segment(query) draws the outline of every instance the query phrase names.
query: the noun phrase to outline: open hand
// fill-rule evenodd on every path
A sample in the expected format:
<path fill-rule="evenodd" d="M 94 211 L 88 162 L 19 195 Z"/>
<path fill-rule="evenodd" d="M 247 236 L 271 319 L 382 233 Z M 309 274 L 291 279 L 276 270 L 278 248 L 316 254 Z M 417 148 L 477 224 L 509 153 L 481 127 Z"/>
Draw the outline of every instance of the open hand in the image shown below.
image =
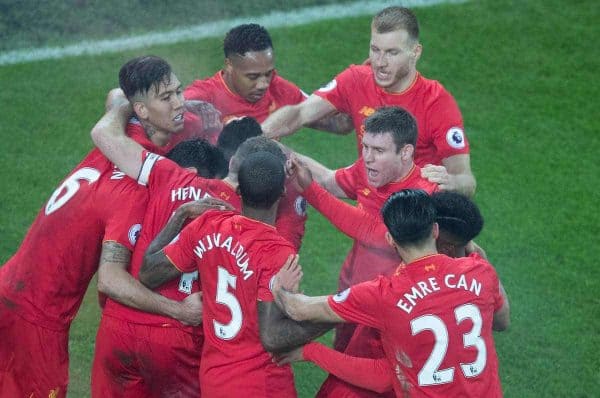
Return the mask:
<path fill-rule="evenodd" d="M 274 295 L 281 289 L 289 291 L 293 293 L 297 293 L 299 289 L 299 285 L 303 275 L 301 266 L 298 264 L 299 259 L 299 255 L 290 255 L 282 267 L 273 280 L 272 290 Z"/>

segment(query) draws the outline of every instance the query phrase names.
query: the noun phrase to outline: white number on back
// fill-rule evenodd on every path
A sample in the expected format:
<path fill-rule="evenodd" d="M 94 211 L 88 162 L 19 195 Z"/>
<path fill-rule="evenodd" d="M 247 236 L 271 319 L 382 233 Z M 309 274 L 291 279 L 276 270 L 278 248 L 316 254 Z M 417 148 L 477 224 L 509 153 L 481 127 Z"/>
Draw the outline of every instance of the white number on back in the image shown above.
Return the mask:
<path fill-rule="evenodd" d="M 216 336 L 224 340 L 231 340 L 237 335 L 241 328 L 243 319 L 241 307 L 238 300 L 233 294 L 229 292 L 229 287 L 236 289 L 236 276 L 229 274 L 227 270 L 220 266 L 218 268 L 218 277 L 217 288 L 216 303 L 225 305 L 231 313 L 231 321 L 227 324 L 222 324 L 215 320 L 213 320 L 214 331 Z"/>
<path fill-rule="evenodd" d="M 428 330 L 433 332 L 435 339 L 435 343 L 432 351 L 427 360 L 418 374 L 418 381 L 420 386 L 438 385 L 452 382 L 454 378 L 454 367 L 441 370 L 439 368 L 446 354 L 449 342 L 448 339 L 448 332 L 445 324 L 440 318 L 434 315 L 425 315 L 411 320 L 411 330 L 413 336 L 423 331 Z M 477 356 L 474 362 L 465 364 L 460 363 L 461 370 L 466 377 L 475 377 L 482 373 L 486 365 L 487 352 L 484 340 L 480 336 L 482 324 L 481 314 L 477 306 L 470 304 L 466 304 L 456 308 L 454 312 L 457 324 L 459 324 L 466 319 L 470 319 L 473 323 L 473 327 L 470 332 L 463 335 L 463 347 L 475 347 L 478 351 Z"/>
<path fill-rule="evenodd" d="M 45 208 L 45 214 L 49 215 L 57 210 L 70 200 L 77 192 L 80 187 L 79 180 L 84 180 L 88 181 L 88 184 L 92 184 L 98 180 L 101 174 L 98 170 L 91 168 L 83 168 L 78 170 L 66 179 L 54 192 L 48 201 Z"/>

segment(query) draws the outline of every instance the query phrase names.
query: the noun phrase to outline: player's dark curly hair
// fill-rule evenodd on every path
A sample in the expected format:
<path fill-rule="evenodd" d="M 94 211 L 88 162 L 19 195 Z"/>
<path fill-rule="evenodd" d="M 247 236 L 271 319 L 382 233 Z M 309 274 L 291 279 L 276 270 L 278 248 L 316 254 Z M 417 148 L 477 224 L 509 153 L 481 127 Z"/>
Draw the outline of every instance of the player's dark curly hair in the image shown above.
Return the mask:
<path fill-rule="evenodd" d="M 166 154 L 167 158 L 173 161 L 182 167 L 195 167 L 198 175 L 205 178 L 223 178 L 227 173 L 227 164 L 220 150 L 203 139 L 198 138 L 181 142 L 178 144 Z"/>
<path fill-rule="evenodd" d="M 119 84 L 126 97 L 130 100 L 136 95 L 146 95 L 151 88 L 154 88 L 157 93 L 161 83 L 169 84 L 172 71 L 171 66 L 163 59 L 156 56 L 148 55 L 135 58 L 129 61 L 121 67 L 119 74 Z"/>
<path fill-rule="evenodd" d="M 226 35 L 224 41 L 224 53 L 226 58 L 233 54 L 237 54 L 242 56 L 248 52 L 253 51 L 262 51 L 273 47 L 271 38 L 268 32 L 263 26 L 253 23 L 251 24 L 242 24 L 231 29 Z"/>
<path fill-rule="evenodd" d="M 239 165 L 244 161 L 246 157 L 254 153 L 265 151 L 273 155 L 284 165 L 286 161 L 286 156 L 276 142 L 263 136 L 258 136 L 250 138 L 240 145 L 235 154 L 234 160 L 232 163 L 232 167 L 239 169 Z"/>
<path fill-rule="evenodd" d="M 406 189 L 394 193 L 387 199 L 382 208 L 381 213 L 385 224 L 390 234 L 396 243 L 400 245 L 413 245 L 417 246 L 423 243 L 431 234 L 436 217 L 436 210 L 432 199 L 425 191 L 417 189 Z"/>
<path fill-rule="evenodd" d="M 258 209 L 269 209 L 282 195 L 284 191 L 285 175 L 284 167 L 280 159 L 268 152 L 264 151 L 249 154 L 242 162 L 239 170 L 238 177 L 239 188 L 243 203 L 247 206 Z"/>
<path fill-rule="evenodd" d="M 396 147 L 396 154 L 407 144 L 416 146 L 417 134 L 417 125 L 413 116 L 406 110 L 400 107 L 391 106 L 389 107 L 383 107 L 379 108 L 365 120 L 365 129 L 366 133 L 377 134 L 391 133 Z"/>
<path fill-rule="evenodd" d="M 218 138 L 217 147 L 221 150 L 227 161 L 232 157 L 242 143 L 250 138 L 262 135 L 262 130 L 260 125 L 253 117 L 244 117 L 240 119 L 233 120 L 224 127 Z"/>
<path fill-rule="evenodd" d="M 479 209 L 475 203 L 465 196 L 454 192 L 439 192 L 432 195 L 432 199 L 437 213 L 436 220 L 441 230 L 446 231 L 462 241 L 461 243 L 465 244 L 476 237 L 481 231 L 484 225 L 484 221 Z"/>

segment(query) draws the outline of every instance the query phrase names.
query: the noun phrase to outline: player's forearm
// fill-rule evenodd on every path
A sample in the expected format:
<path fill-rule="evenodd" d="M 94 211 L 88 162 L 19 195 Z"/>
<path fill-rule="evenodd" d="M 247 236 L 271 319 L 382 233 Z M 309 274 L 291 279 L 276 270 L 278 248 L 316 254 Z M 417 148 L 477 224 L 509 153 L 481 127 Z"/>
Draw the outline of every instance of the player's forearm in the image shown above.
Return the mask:
<path fill-rule="evenodd" d="M 143 285 L 124 269 L 111 264 L 103 269 L 99 270 L 98 285 L 98 290 L 108 296 L 112 299 L 122 304 L 145 312 L 157 314 L 170 317 L 176 319 L 180 319 L 181 309 L 181 304 L 175 301 L 166 298 L 150 290 Z"/>
<path fill-rule="evenodd" d="M 91 132 L 91 136 L 94 143 L 103 154 L 120 169 L 131 178 L 137 178 L 141 164 L 141 155 L 143 148 L 128 137 L 125 132 L 130 115 L 131 117 L 130 105 L 127 103 L 114 106 L 109 110 L 103 116 L 96 124 Z"/>
<path fill-rule="evenodd" d="M 335 171 L 328 168 L 310 157 L 295 152 L 295 155 L 310 171 L 314 180 L 320 185 L 333 195 L 340 198 L 347 198 L 346 194 L 337 183 L 335 179 Z"/>
<path fill-rule="evenodd" d="M 258 307 L 261 342 L 266 350 L 270 352 L 277 353 L 284 352 L 303 345 L 321 335 L 332 328 L 335 324 L 329 323 L 296 322 L 286 317 L 274 302 L 267 303 L 263 302 L 259 302 Z"/>
<path fill-rule="evenodd" d="M 291 105 L 289 106 L 285 106 L 279 109 L 268 117 L 261 125 L 264 135 L 269 138 L 277 138 L 287 136 L 292 134 L 302 127 L 303 123 L 301 110 L 299 106 L 295 105 Z"/>
<path fill-rule="evenodd" d="M 493 323 L 492 328 L 496 331 L 504 331 L 508 329 L 510 325 L 510 306 L 507 294 L 501 282 L 499 284 L 500 293 L 503 299 L 503 305 L 499 310 L 494 313 L 493 319 Z"/>
<path fill-rule="evenodd" d="M 356 386 L 380 393 L 388 391 L 393 388 L 391 374 L 386 358 L 366 358 L 354 357 L 337 351 L 319 343 L 314 342 L 306 345 L 303 349 L 303 356 L 305 360 L 312 362 L 324 370 L 346 382 Z"/>
<path fill-rule="evenodd" d="M 473 197 L 475 192 L 476 186 L 476 182 L 475 178 L 473 174 L 469 172 L 458 174 L 451 174 L 450 177 L 453 181 L 452 186 L 454 186 L 453 191 L 460 193 L 468 197 Z"/>
<path fill-rule="evenodd" d="M 354 127 L 351 119 L 348 115 L 340 113 L 334 113 L 336 114 L 329 115 L 307 125 L 307 127 L 335 134 L 343 135 L 347 135 L 352 131 Z"/>
<path fill-rule="evenodd" d="M 292 293 L 284 289 L 280 289 L 275 292 L 277 306 L 290 318 L 298 322 L 310 322 L 333 323 L 345 321 L 331 310 L 327 301 L 327 296 L 310 297 L 302 294 Z"/>
<path fill-rule="evenodd" d="M 359 208 L 351 205 L 335 197 L 319 185 L 313 182 L 304 192 L 303 195 L 311 205 L 327 218 L 335 227 L 348 236 L 359 241 L 364 245 L 373 248 L 385 250 L 393 250 L 387 242 L 385 238 L 386 227 L 381 220 Z"/>

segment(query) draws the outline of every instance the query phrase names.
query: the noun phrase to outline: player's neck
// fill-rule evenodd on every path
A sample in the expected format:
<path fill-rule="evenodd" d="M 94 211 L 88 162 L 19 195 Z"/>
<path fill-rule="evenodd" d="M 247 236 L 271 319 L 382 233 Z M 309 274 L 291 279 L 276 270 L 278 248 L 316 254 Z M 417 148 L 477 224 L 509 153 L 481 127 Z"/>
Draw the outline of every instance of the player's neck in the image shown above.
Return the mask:
<path fill-rule="evenodd" d="M 146 135 L 149 140 L 158 147 L 162 147 L 168 144 L 171 138 L 171 134 L 158 130 L 153 126 L 146 122 L 141 121 L 143 127 Z"/>
<path fill-rule="evenodd" d="M 395 180 L 395 182 L 399 182 L 405 179 L 410 175 L 413 170 L 415 166 L 415 162 L 411 159 L 410 161 L 402 165 L 402 167 L 399 173 L 399 177 Z"/>
<path fill-rule="evenodd" d="M 269 225 L 274 226 L 276 218 L 276 211 L 273 210 L 273 207 L 269 209 L 258 209 L 247 206 L 245 206 L 242 201 L 242 215 L 249 218 L 262 222 Z M 275 210 L 277 209 L 275 206 Z"/>
<path fill-rule="evenodd" d="M 223 181 L 229 185 L 235 190 L 237 189 L 238 185 L 238 183 L 237 174 L 230 172 L 224 179 L 223 177 Z"/>
<path fill-rule="evenodd" d="M 410 246 L 398 247 L 398 252 L 403 261 L 407 264 L 426 256 L 438 254 L 435 244 L 434 240 L 422 245 L 418 246 Z"/>
<path fill-rule="evenodd" d="M 417 76 L 417 71 L 418 70 L 414 69 L 405 76 L 405 77 L 392 86 L 383 89 L 390 93 L 397 94 L 402 93 L 407 90 L 413 85 L 416 80 Z"/>

